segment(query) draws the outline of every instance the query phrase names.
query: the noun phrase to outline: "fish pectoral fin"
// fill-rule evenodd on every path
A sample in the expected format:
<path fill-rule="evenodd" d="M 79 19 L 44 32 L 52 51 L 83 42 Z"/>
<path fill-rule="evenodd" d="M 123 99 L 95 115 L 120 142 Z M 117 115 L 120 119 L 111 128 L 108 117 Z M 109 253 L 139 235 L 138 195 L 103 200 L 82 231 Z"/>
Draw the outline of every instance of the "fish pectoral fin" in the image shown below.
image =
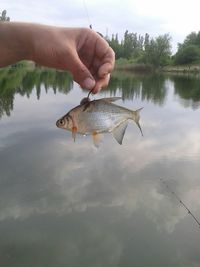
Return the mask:
<path fill-rule="evenodd" d="M 123 139 L 128 123 L 126 120 L 125 122 L 123 122 L 112 131 L 113 136 L 121 146 Z"/>
<path fill-rule="evenodd" d="M 92 134 L 94 146 L 98 148 L 102 140 L 103 136 L 103 135 L 95 132 Z"/>
<path fill-rule="evenodd" d="M 77 130 L 77 128 L 78 127 L 74 126 L 72 128 L 72 135 L 74 142 L 75 142 Z"/>
<path fill-rule="evenodd" d="M 122 99 L 122 97 L 112 97 L 108 98 L 103 98 L 99 100 L 103 100 L 109 102 L 114 102 L 118 100 Z"/>

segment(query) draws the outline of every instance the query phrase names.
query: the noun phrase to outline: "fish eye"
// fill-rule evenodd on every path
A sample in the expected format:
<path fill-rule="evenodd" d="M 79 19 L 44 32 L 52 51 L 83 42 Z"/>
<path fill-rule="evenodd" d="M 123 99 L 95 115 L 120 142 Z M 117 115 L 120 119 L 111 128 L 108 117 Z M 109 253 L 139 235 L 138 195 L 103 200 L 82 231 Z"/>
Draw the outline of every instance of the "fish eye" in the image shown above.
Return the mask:
<path fill-rule="evenodd" d="M 64 120 L 62 119 L 60 119 L 59 123 L 61 124 L 59 125 L 64 125 Z"/>

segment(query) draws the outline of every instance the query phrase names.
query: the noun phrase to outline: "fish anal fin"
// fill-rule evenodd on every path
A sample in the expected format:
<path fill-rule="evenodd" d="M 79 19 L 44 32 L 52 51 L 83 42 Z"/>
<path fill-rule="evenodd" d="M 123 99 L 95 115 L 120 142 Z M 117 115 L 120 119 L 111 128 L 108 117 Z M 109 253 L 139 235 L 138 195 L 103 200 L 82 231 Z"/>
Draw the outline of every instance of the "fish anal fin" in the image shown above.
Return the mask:
<path fill-rule="evenodd" d="M 92 134 L 94 146 L 98 148 L 102 140 L 103 136 L 103 135 L 96 132 L 92 132 L 94 133 Z"/>
<path fill-rule="evenodd" d="M 123 139 L 128 123 L 126 120 L 125 122 L 123 122 L 112 131 L 113 136 L 120 145 L 122 144 Z"/>
<path fill-rule="evenodd" d="M 78 127 L 74 126 L 72 128 L 72 135 L 74 142 L 75 142 L 77 130 L 77 128 Z"/>

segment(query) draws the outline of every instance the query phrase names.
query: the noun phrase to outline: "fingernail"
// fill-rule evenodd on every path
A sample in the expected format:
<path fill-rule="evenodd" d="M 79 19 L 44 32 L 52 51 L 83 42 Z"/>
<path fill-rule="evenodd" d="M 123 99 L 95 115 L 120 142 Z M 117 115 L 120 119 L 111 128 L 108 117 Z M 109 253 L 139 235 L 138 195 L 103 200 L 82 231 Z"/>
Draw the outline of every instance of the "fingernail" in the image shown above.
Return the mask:
<path fill-rule="evenodd" d="M 93 94 L 96 94 L 100 92 L 102 88 L 96 88 L 93 92 Z"/>
<path fill-rule="evenodd" d="M 86 78 L 83 82 L 83 88 L 90 89 L 94 88 L 95 84 L 95 81 L 92 79 L 88 77 L 89 78 Z"/>

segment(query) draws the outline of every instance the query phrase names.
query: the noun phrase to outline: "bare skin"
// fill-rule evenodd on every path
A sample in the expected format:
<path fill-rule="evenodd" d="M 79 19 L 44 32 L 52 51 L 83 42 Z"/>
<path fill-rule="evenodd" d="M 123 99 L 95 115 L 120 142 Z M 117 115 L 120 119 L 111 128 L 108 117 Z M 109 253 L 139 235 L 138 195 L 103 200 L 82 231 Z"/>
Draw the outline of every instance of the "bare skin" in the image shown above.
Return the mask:
<path fill-rule="evenodd" d="M 106 87 L 109 84 L 110 74 L 114 67 L 115 58 L 113 50 L 109 46 L 107 42 L 97 33 L 91 29 L 83 28 L 68 28 L 43 25 L 30 23 L 6 22 L 0 22 L 0 67 L 4 67 L 22 60 L 31 60 L 37 63 L 37 64 L 63 70 L 67 70 L 71 72 L 75 81 L 83 88 L 90 90 L 94 93 L 96 93 L 100 91 L 102 87 Z"/>

